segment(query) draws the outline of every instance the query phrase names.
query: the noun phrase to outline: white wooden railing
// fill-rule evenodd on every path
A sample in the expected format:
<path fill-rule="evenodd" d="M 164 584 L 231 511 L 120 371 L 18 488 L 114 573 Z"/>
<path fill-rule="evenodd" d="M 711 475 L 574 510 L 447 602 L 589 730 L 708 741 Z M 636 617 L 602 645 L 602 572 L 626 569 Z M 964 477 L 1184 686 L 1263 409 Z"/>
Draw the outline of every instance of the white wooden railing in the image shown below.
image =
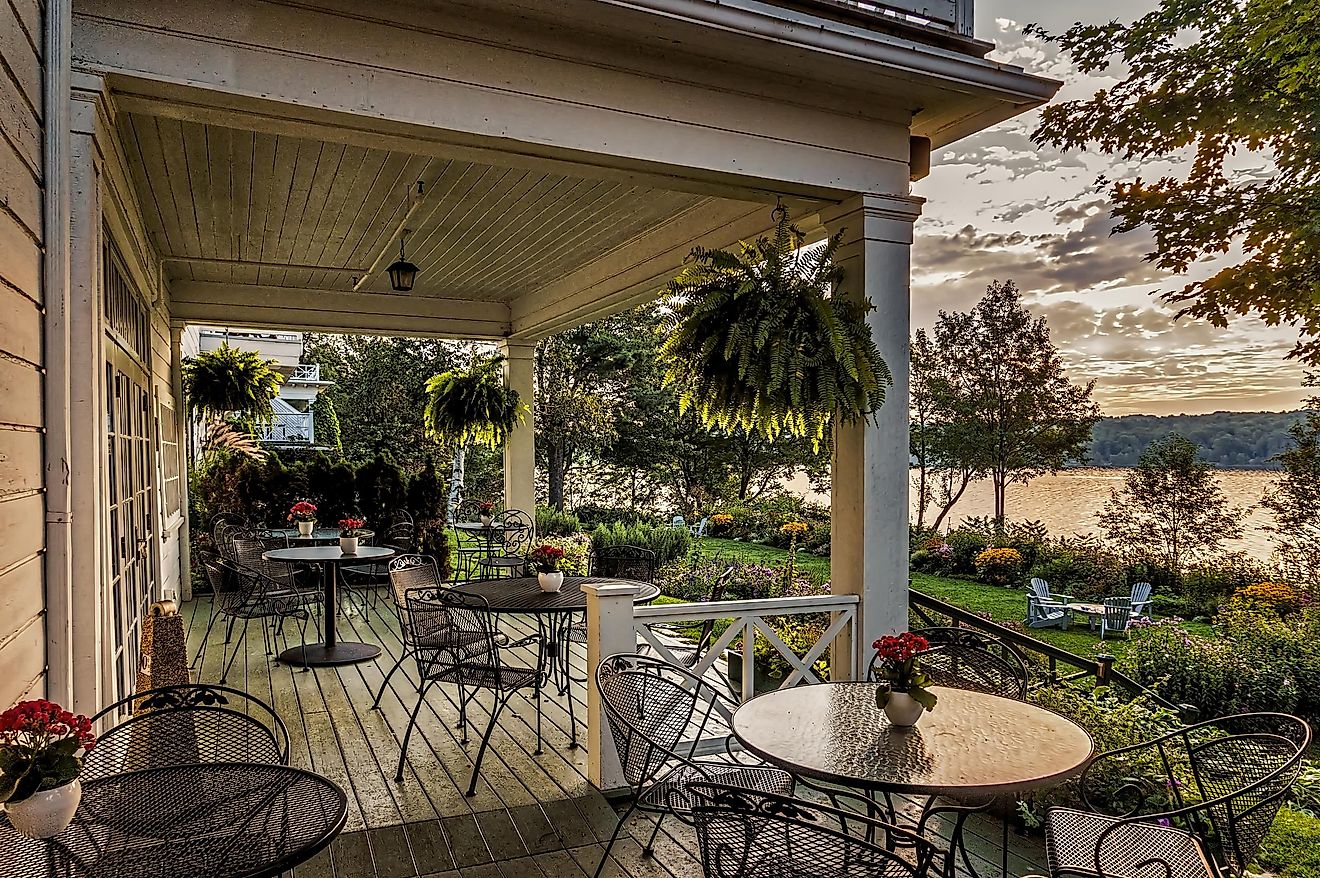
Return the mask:
<path fill-rule="evenodd" d="M 262 425 L 258 428 L 258 438 L 263 441 L 281 443 L 314 443 L 313 414 L 309 413 L 276 414 L 270 422 Z"/>
<path fill-rule="evenodd" d="M 973 0 L 807 0 L 826 6 L 842 6 L 877 16 L 897 19 L 949 31 L 964 36 L 972 36 L 974 19 Z"/>
<path fill-rule="evenodd" d="M 841 636 L 851 645 L 854 639 L 860 599 L 854 595 L 828 595 L 752 600 L 634 606 L 636 587 L 622 583 L 582 586 L 587 595 L 587 697 L 588 767 L 590 780 L 605 792 L 622 788 L 625 783 L 595 683 L 595 671 L 602 658 L 614 654 L 636 652 L 639 640 L 649 645 L 656 655 L 681 665 L 673 651 L 686 646 L 662 629 L 680 624 L 701 623 L 710 620 L 729 620 L 728 627 L 712 641 L 691 670 L 695 675 L 707 678 L 736 640 L 742 657 L 740 697 L 745 700 L 755 695 L 755 647 L 758 639 L 768 643 L 792 669 L 779 688 L 820 681 L 812 667 Z M 774 617 L 824 615 L 829 614 L 829 622 L 820 637 L 800 655 L 785 644 L 767 619 Z M 860 671 L 857 649 L 837 650 L 850 658 L 844 664 L 831 663 L 831 680 L 857 679 Z"/>
<path fill-rule="evenodd" d="M 293 368 L 291 380 L 296 381 L 320 381 L 320 368 L 319 364 L 296 364 Z"/>

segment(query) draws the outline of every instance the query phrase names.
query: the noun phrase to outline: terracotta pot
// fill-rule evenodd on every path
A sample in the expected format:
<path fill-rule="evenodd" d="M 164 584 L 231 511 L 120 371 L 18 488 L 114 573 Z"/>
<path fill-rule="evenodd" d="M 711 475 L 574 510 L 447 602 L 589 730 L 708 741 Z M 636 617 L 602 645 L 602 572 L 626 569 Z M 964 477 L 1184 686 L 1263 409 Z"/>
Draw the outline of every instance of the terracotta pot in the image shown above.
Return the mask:
<path fill-rule="evenodd" d="M 315 521 L 304 521 L 300 520 L 296 522 L 299 535 L 303 537 L 308 537 L 312 535 L 315 527 Z"/>
<path fill-rule="evenodd" d="M 63 832 L 72 820 L 81 800 L 82 788 L 79 780 L 75 779 L 69 783 L 53 789 L 38 792 L 21 801 L 6 803 L 4 809 L 15 830 L 26 837 L 37 839 L 49 838 Z"/>
<path fill-rule="evenodd" d="M 884 709 L 887 718 L 892 726 L 902 728 L 914 726 L 918 721 L 924 711 L 924 707 L 906 692 L 896 691 L 891 691 Z"/>
<path fill-rule="evenodd" d="M 342 554 L 357 554 L 359 538 L 355 536 L 353 537 L 346 537 L 340 536 L 339 541 Z"/>
<path fill-rule="evenodd" d="M 538 572 L 538 581 L 542 591 L 554 593 L 561 591 L 564 575 L 563 571 L 556 571 L 552 572 Z"/>

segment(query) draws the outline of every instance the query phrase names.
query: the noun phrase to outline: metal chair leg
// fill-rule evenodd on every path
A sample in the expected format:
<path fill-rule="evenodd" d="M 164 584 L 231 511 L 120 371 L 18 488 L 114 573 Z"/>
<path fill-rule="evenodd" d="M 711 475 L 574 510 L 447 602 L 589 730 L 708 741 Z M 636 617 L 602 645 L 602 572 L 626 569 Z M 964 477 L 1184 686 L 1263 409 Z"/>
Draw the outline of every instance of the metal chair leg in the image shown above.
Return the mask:
<path fill-rule="evenodd" d="M 638 806 L 637 800 L 634 800 L 622 817 L 621 817 L 605 847 L 601 860 L 594 874 L 593 878 L 600 878 L 603 872 L 605 865 L 608 861 L 613 847 L 624 825 L 632 815 Z"/>
<path fill-rule="evenodd" d="M 543 754 L 542 718 L 542 686 L 538 684 L 535 690 L 536 725 L 537 735 L 537 747 L 533 754 L 538 756 Z"/>
<path fill-rule="evenodd" d="M 406 649 L 396 661 L 384 678 L 380 687 L 373 701 L 372 707 L 373 711 L 379 709 L 380 702 L 392 676 L 402 665 L 409 654 Z"/>
<path fill-rule="evenodd" d="M 218 608 L 214 606 L 214 599 L 213 601 L 212 614 L 207 626 L 206 631 L 200 643 L 190 667 L 196 667 L 209 640 L 212 629 L 220 615 Z"/>
<path fill-rule="evenodd" d="M 234 645 L 232 653 L 229 656 L 228 661 L 223 670 L 219 682 L 226 683 L 228 674 L 232 669 L 233 664 L 239 653 L 246 641 L 249 624 L 251 620 L 245 619 L 244 624 L 238 640 Z"/>
<path fill-rule="evenodd" d="M 469 787 L 466 793 L 466 797 L 473 797 L 475 794 L 479 771 L 497 720 L 512 693 L 501 698 L 497 698 L 493 706 L 490 718 L 480 744 L 474 763 Z"/>
<path fill-rule="evenodd" d="M 402 782 L 407 750 L 411 734 L 425 697 L 425 691 L 429 686 L 429 682 L 423 686 L 416 704 L 411 714 L 400 749 L 400 755 L 395 778 L 396 782 Z"/>
<path fill-rule="evenodd" d="M 648 841 L 641 851 L 643 857 L 650 857 L 654 855 L 654 843 L 659 832 L 665 813 L 659 813 L 656 818 L 655 825 Z"/>

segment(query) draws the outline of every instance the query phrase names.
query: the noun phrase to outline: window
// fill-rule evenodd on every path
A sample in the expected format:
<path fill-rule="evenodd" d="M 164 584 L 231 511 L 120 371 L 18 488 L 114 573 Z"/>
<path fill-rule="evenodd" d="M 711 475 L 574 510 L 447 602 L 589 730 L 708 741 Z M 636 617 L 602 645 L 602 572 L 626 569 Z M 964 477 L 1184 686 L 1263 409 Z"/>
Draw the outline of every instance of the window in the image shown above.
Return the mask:
<path fill-rule="evenodd" d="M 157 410 L 157 433 L 160 445 L 161 465 L 160 469 L 161 475 L 162 516 L 167 523 L 180 511 L 180 469 L 179 446 L 179 427 L 174 407 L 169 402 L 159 400 Z"/>

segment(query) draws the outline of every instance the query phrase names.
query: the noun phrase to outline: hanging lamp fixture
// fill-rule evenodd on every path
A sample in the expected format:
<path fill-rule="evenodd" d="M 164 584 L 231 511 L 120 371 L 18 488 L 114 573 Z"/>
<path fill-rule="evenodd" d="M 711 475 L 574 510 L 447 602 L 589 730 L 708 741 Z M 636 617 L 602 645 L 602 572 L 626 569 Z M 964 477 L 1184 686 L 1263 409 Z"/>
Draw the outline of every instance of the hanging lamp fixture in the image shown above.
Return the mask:
<path fill-rule="evenodd" d="M 388 266 L 387 271 L 391 284 L 392 289 L 397 292 L 410 292 L 413 288 L 416 277 L 420 269 L 417 265 L 407 260 L 405 250 L 405 239 L 410 230 L 404 229 L 400 236 L 400 250 L 399 259 Z"/>

